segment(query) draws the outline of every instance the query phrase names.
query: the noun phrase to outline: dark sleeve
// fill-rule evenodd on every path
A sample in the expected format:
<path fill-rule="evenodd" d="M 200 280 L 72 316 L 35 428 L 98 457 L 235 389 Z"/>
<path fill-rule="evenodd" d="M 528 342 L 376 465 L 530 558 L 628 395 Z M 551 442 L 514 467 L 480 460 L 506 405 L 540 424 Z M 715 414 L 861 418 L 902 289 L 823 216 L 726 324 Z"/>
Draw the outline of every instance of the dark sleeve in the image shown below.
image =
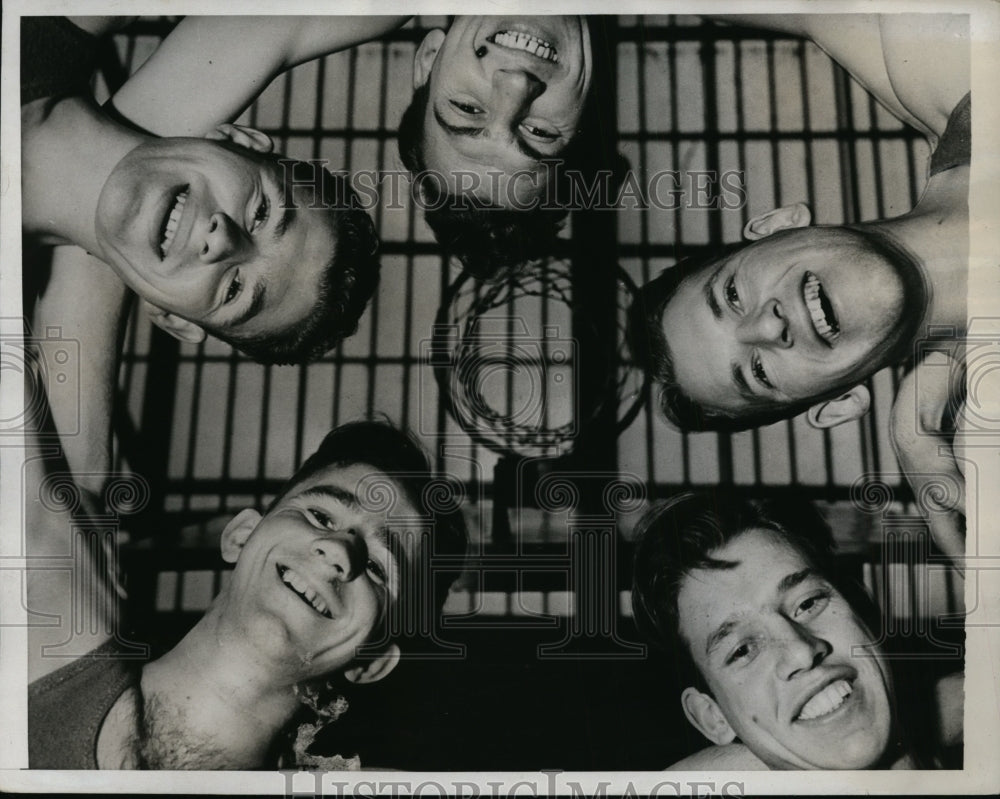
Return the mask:
<path fill-rule="evenodd" d="M 931 158 L 930 165 L 930 175 L 934 175 L 956 166 L 969 164 L 971 157 L 971 92 L 966 94 L 953 110 L 949 118 L 946 128 Z"/>
<path fill-rule="evenodd" d="M 22 17 L 21 22 L 21 105 L 45 97 L 56 97 L 79 93 L 89 93 L 89 85 L 96 66 L 97 39 L 63 17 Z"/>

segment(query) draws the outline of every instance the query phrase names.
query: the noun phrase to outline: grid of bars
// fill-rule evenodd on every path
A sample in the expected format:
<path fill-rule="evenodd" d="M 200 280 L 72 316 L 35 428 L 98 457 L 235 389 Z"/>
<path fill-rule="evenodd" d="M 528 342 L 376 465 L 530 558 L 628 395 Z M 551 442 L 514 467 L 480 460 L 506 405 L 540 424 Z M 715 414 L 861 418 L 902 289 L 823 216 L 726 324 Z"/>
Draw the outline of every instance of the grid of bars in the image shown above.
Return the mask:
<path fill-rule="evenodd" d="M 696 17 L 619 17 L 611 27 L 617 108 L 606 110 L 616 126 L 618 147 L 642 185 L 664 170 L 678 173 L 683 193 L 675 207 L 622 208 L 616 215 L 618 262 L 639 285 L 684 256 L 695 256 L 738 240 L 749 217 L 782 204 L 805 201 L 819 224 L 859 221 L 903 212 L 916 201 L 927 151 L 923 140 L 897 122 L 813 45 L 762 32 L 714 25 Z M 130 327 L 120 385 L 126 411 L 119 424 L 120 458 L 158 476 L 163 509 L 179 521 L 207 517 L 265 501 L 333 424 L 379 412 L 415 431 L 436 455 L 438 467 L 464 480 L 470 497 L 489 497 L 497 456 L 468 437 L 445 412 L 431 370 L 420 359 L 441 301 L 458 272 L 439 252 L 403 181 L 391 192 L 383 179 L 375 221 L 383 241 L 381 285 L 357 334 L 317 364 L 276 368 L 255 365 L 214 339 L 197 346 L 168 343 L 140 317 Z M 844 501 L 860 474 L 897 471 L 885 428 L 895 380 L 888 370 L 872 378 L 873 410 L 864 420 L 824 432 L 814 431 L 801 418 L 744 434 L 680 434 L 669 429 L 649 403 L 617 441 L 618 469 L 637 475 L 655 497 L 700 484 L 733 485 L 756 493 L 795 491 L 828 501 Z M 278 78 L 241 120 L 271 133 L 278 149 L 294 157 L 326 159 L 333 168 L 401 173 L 393 131 L 409 99 L 413 53 L 426 30 L 446 23 L 443 18 L 420 17 L 386 39 L 304 65 Z M 722 212 L 693 207 L 695 173 L 738 174 L 746 204 Z M 117 42 L 124 74 L 136 70 L 169 28 L 169 23 L 149 21 Z M 558 318 L 562 310 L 545 299 L 517 312 L 532 318 Z M 562 235 L 574 236 L 572 222 Z"/>

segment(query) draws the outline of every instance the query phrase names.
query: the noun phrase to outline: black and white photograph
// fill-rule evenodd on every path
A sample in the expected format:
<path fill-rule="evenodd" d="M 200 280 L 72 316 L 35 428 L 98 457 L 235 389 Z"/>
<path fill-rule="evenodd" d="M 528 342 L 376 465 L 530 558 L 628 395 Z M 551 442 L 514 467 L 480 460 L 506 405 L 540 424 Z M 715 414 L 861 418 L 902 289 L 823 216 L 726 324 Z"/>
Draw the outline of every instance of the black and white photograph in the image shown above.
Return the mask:
<path fill-rule="evenodd" d="M 0 789 L 19 792 L 222 793 L 328 796 L 753 795 L 757 793 L 996 793 L 1000 784 L 1000 209 L 1000 6 L 990 0 L 911 2 L 526 3 L 208 2 L 123 4 L 13 0 L 3 5 L 0 325 Z"/>

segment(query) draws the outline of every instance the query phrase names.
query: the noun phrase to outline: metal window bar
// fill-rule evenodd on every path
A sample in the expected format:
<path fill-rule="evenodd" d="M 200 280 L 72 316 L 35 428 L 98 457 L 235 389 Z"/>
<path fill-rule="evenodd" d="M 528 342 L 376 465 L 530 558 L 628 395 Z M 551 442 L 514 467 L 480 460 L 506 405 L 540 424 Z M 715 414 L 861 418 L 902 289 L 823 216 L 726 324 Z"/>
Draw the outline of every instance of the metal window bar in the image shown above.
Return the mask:
<path fill-rule="evenodd" d="M 738 239 L 747 218 L 782 203 L 805 200 L 819 223 L 854 221 L 900 210 L 915 199 L 926 147 L 921 139 L 878 108 L 816 46 L 776 34 L 708 23 L 696 17 L 621 17 L 615 27 L 618 147 L 641 179 L 659 170 L 726 172 L 735 169 L 745 172 L 746 207 L 722 213 L 686 207 L 618 211 L 616 221 L 618 262 L 639 285 L 681 257 L 702 255 Z M 383 282 L 357 334 L 315 365 L 277 368 L 256 366 L 215 340 L 198 346 L 175 345 L 138 316 L 128 335 L 120 388 L 137 440 L 119 458 L 153 476 L 161 506 L 177 525 L 230 511 L 244 502 L 265 502 L 331 425 L 377 411 L 412 428 L 435 453 L 438 468 L 457 474 L 473 498 L 491 496 L 495 454 L 467 438 L 443 409 L 435 383 L 421 375 L 420 344 L 427 339 L 436 309 L 458 270 L 443 258 L 413 203 L 390 208 L 385 192 L 375 214 L 383 241 Z M 815 432 L 800 419 L 737 435 L 675 433 L 660 420 L 652 400 L 617 441 L 617 467 L 642 478 L 653 496 L 666 496 L 681 488 L 724 483 L 750 494 L 796 492 L 819 500 L 847 502 L 852 482 L 865 471 L 896 471 L 884 428 L 895 378 L 888 372 L 873 377 L 874 410 L 870 419 L 829 432 Z M 333 168 L 389 170 L 399 168 L 393 131 L 409 98 L 411 56 L 427 28 L 444 20 L 421 18 L 383 40 L 296 69 L 276 80 L 244 117 L 270 134 L 291 156 L 328 158 Z M 118 42 L 125 72 L 134 71 L 169 27 L 166 21 L 148 20 Z M 551 301 L 516 308 L 546 325 L 560 313 Z M 461 458 L 433 445 L 441 436 L 460 444 Z"/>

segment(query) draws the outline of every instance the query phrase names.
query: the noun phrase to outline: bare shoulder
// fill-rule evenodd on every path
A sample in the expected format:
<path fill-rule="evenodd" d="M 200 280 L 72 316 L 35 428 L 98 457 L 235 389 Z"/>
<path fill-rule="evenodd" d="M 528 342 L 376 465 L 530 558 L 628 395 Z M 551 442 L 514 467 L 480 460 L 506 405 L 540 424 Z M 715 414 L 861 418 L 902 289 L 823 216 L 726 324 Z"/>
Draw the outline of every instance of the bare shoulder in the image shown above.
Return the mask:
<path fill-rule="evenodd" d="M 666 771 L 736 771 L 769 770 L 768 766 L 749 750 L 744 744 L 737 743 L 722 745 L 713 745 L 699 751 L 679 761 L 668 767 Z"/>
<path fill-rule="evenodd" d="M 957 14 L 880 14 L 879 25 L 883 56 L 893 89 L 900 102 L 937 137 L 943 133 L 952 110 L 971 88 L 969 16 Z"/>

